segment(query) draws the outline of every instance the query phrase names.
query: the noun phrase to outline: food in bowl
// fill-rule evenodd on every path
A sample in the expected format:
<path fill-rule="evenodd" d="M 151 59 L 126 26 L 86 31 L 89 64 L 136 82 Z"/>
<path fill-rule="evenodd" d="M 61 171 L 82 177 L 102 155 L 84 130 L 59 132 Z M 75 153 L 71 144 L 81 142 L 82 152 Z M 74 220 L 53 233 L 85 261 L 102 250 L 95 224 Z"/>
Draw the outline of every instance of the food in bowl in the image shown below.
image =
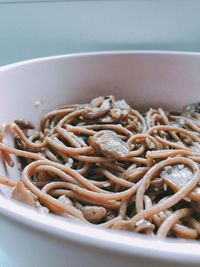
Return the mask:
<path fill-rule="evenodd" d="M 1 177 L 0 183 L 12 187 L 11 197 L 36 208 L 41 212 L 46 213 L 51 212 L 101 227 L 126 230 L 133 232 L 146 234 L 163 238 L 167 236 L 188 239 L 199 239 L 200 235 L 200 144 L 200 109 L 199 104 L 193 104 L 180 111 L 165 111 L 161 108 L 156 109 L 150 108 L 146 113 L 141 113 L 133 108 L 124 100 L 116 100 L 114 96 L 99 96 L 87 104 L 74 104 L 65 106 L 52 111 L 41 118 L 41 126 L 38 131 L 31 122 L 23 120 L 17 120 L 13 123 L 3 125 L 1 133 L 0 147 L 5 163 L 12 167 L 14 163 L 10 154 L 14 154 L 21 159 L 22 174 L 19 182 L 14 182 L 6 177 Z M 11 133 L 15 141 L 16 148 L 10 147 L 6 139 L 6 132 Z"/>

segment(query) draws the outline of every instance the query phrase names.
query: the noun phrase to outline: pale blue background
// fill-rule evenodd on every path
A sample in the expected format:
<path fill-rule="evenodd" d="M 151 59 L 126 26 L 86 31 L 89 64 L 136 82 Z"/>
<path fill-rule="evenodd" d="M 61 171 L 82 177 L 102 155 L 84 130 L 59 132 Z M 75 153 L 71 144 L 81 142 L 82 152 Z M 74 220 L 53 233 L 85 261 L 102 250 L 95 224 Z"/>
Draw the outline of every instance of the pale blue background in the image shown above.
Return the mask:
<path fill-rule="evenodd" d="M 4 254 L 1 250 L 0 253 L 0 267 L 15 267 L 15 266 L 11 261 L 6 255 L 7 254 Z"/>
<path fill-rule="evenodd" d="M 200 51 L 200 30 L 199 32 L 200 18 L 199 14 L 200 8 L 200 0 L 148 0 L 110 1 L 102 0 L 78 1 L 74 0 L 52 1 L 42 1 L 30 0 L 22 1 L 0 0 L 0 65 L 11 63 L 21 60 L 44 56 L 85 51 L 132 49 L 148 49 L 171 50 Z M 2 252 L 0 252 L 0 267 L 14 267 Z"/>
<path fill-rule="evenodd" d="M 130 49 L 150 49 L 179 50 L 200 51 L 200 30 L 199 32 L 200 18 L 199 14 L 200 8 L 200 0 L 127 0 L 109 1 L 101 0 L 79 1 L 75 0 L 55 1 L 42 1 L 30 0 L 22 1 L 0 0 L 0 65 L 36 57 L 74 52 L 97 50 Z"/>

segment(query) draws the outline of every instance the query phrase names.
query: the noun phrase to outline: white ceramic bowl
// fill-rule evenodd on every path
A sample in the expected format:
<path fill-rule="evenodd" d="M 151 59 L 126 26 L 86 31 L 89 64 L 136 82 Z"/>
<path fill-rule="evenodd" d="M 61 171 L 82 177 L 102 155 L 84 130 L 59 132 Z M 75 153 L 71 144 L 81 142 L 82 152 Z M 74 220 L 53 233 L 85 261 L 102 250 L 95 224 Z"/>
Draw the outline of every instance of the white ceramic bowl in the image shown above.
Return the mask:
<path fill-rule="evenodd" d="M 111 53 L 99 53 L 70 55 L 38 59 L 11 65 L 0 68 L 0 123 L 9 122 L 21 117 L 38 122 L 41 115 L 50 110 L 63 104 L 69 103 L 86 102 L 95 96 L 113 94 L 117 97 L 124 98 L 136 108 L 143 109 L 152 106 L 162 106 L 166 108 L 179 108 L 183 105 L 200 100 L 200 54 L 182 53 L 139 52 L 115 52 Z M 0 246 L 19 267 L 65 266 L 70 267 L 133 267 L 144 266 L 153 267 L 157 266 L 168 267 L 170 263 L 175 267 L 182 266 L 200 266 L 200 243 L 169 240 L 161 241 L 143 236 L 130 233 L 121 233 L 87 227 L 67 220 L 62 220 L 53 216 L 45 217 L 23 206 L 1 198 L 0 203 Z M 15 177 L 19 175 L 17 169 L 8 169 L 8 175 Z M 4 175 L 4 169 L 1 163 L 0 173 Z"/>

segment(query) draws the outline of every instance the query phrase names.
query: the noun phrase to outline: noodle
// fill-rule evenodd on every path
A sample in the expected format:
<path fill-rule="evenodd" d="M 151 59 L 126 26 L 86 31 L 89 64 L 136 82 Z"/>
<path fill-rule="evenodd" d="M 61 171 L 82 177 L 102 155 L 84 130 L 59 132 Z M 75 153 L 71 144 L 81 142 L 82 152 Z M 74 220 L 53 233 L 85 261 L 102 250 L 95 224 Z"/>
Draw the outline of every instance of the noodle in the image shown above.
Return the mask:
<path fill-rule="evenodd" d="M 126 230 L 133 232 L 155 236 L 161 239 L 168 237 L 190 239 L 200 239 L 200 115 L 198 109 L 188 107 L 180 112 L 165 111 L 161 108 L 151 109 L 142 114 L 130 106 L 123 100 L 115 100 L 113 96 L 99 97 L 94 99 L 88 104 L 67 105 L 52 111 L 41 117 L 40 130 L 36 130 L 31 122 L 19 120 L 9 124 L 4 124 L 0 133 L 0 149 L 4 163 L 9 167 L 14 167 L 15 163 L 11 157 L 12 153 L 22 161 L 21 166 L 22 170 L 20 183 L 4 176 L 0 175 L 0 184 L 11 188 L 11 197 L 34 207 L 40 212 L 51 212 L 60 216 L 72 218 L 99 227 Z M 12 135 L 15 142 L 15 148 L 8 144 L 7 137 L 8 132 Z"/>

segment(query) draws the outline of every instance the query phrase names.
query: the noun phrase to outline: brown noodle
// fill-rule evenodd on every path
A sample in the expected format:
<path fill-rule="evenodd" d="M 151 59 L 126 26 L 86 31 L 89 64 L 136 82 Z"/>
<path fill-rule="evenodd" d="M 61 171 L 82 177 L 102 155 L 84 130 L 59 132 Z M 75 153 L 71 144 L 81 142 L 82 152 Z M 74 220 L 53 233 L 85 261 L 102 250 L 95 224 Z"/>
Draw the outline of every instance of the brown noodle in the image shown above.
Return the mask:
<path fill-rule="evenodd" d="M 30 122 L 18 120 L 13 123 L 4 125 L 0 134 L 0 150 L 2 154 L 2 158 L 8 166 L 13 167 L 12 153 L 22 160 L 22 173 L 20 182 L 15 182 L 6 177 L 0 176 L 0 184 L 12 187 L 12 197 L 40 209 L 44 207 L 51 212 L 101 227 L 126 230 L 156 236 L 161 239 L 167 236 L 188 239 L 200 239 L 200 233 L 200 119 L 199 110 L 190 110 L 190 106 L 181 112 L 166 112 L 162 108 L 152 109 L 143 114 L 129 106 L 124 100 L 116 101 L 113 96 L 94 98 L 90 104 L 70 105 L 57 109 L 46 114 L 41 120 L 41 129 L 37 131 Z M 7 132 L 11 132 L 16 144 L 15 148 L 9 146 L 5 136 Z"/>

